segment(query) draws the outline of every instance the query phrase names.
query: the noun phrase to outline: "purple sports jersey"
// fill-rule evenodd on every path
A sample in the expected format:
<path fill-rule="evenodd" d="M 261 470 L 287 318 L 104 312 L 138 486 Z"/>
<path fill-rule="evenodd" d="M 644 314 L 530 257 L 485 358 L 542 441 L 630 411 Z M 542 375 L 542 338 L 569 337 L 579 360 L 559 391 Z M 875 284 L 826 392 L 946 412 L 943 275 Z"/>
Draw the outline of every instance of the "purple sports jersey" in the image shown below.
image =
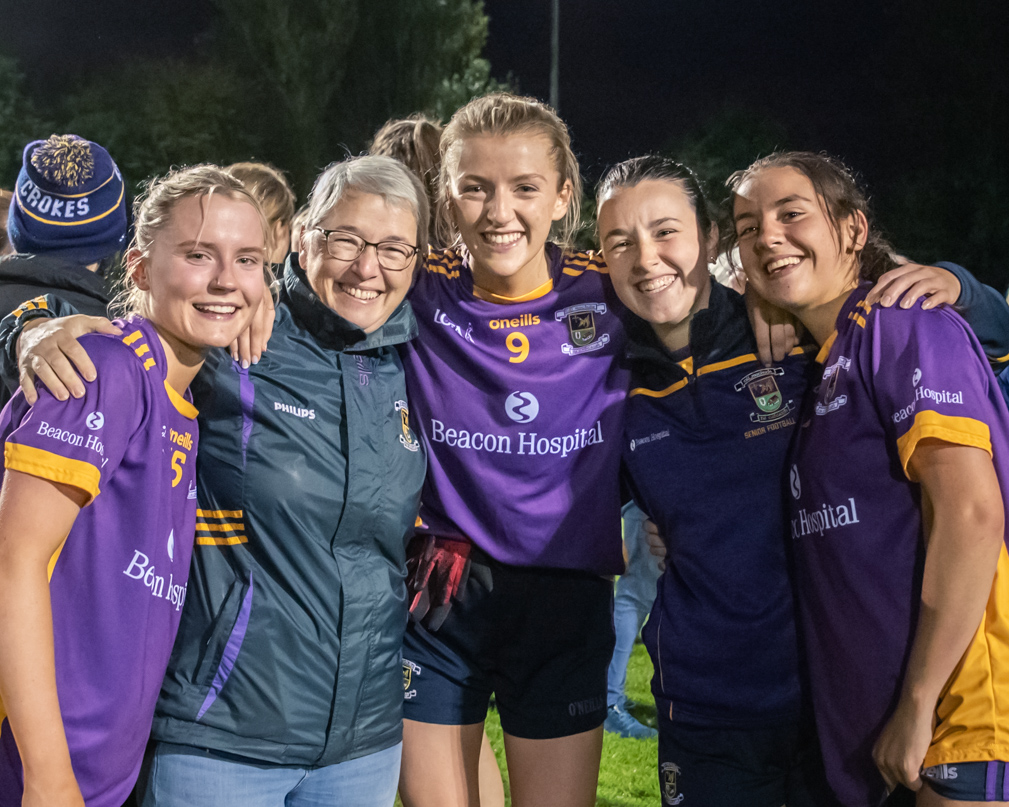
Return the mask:
<path fill-rule="evenodd" d="M 820 385 L 807 399 L 789 469 L 791 533 L 795 552 L 800 619 L 809 664 L 816 719 L 829 781 L 844 805 L 877 805 L 885 794 L 884 783 L 871 758 L 871 749 L 897 702 L 917 622 L 924 558 L 919 486 L 908 479 L 906 468 L 918 442 L 926 437 L 983 449 L 993 455 L 1004 501 L 1009 501 L 1009 418 L 996 381 L 973 334 L 955 311 L 871 307 L 863 301 L 869 287 L 864 285 L 850 295 L 838 317 L 836 334 L 826 341 L 817 360 L 824 366 Z"/>
<path fill-rule="evenodd" d="M 49 565 L 57 689 L 74 772 L 88 807 L 120 807 L 136 780 L 184 602 L 194 535 L 196 506 L 195 463 L 198 437 L 195 407 L 165 383 L 166 364 L 162 344 L 150 323 L 136 317 L 120 324 L 123 336 L 89 335 L 80 340 L 99 371 L 97 380 L 86 385 L 84 398 L 58 402 L 42 387 L 38 402 L 30 408 L 19 393 L 0 415 L 0 427 L 5 443 L 5 468 L 81 488 L 93 499 L 79 514 L 64 545 Z M 0 735 L 0 806 L 20 806 L 22 774 L 17 750 L 6 717 Z"/>
<path fill-rule="evenodd" d="M 491 302 L 475 296 L 471 271 L 463 256 L 453 249 L 433 253 L 421 271 L 411 299 L 421 333 L 404 354 L 410 402 L 428 449 L 429 465 L 421 506 L 422 530 L 449 537 L 466 537 L 497 560 L 513 565 L 577 569 L 612 575 L 622 570 L 618 476 L 623 412 L 629 374 L 621 365 L 625 341 L 616 298 L 604 264 L 590 253 L 565 253 L 552 245 L 547 247 L 552 283 L 519 301 Z"/>

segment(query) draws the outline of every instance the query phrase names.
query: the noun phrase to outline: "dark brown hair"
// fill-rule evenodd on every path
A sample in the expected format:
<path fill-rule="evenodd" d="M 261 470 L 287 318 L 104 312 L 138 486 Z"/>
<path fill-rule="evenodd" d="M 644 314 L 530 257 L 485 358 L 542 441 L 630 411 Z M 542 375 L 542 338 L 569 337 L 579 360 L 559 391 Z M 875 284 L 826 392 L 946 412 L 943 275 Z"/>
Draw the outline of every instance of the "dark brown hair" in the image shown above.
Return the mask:
<path fill-rule="evenodd" d="M 864 214 L 869 225 L 866 242 L 858 257 L 860 278 L 875 281 L 883 274 L 898 265 L 894 249 L 873 226 L 868 200 L 851 171 L 839 160 L 822 153 L 795 151 L 783 151 L 758 159 L 746 169 L 734 172 L 726 181 L 728 192 L 726 221 L 731 222 L 736 193 L 741 185 L 764 169 L 775 168 L 792 168 L 804 175 L 811 183 L 818 198 L 823 200 L 829 221 L 836 233 L 840 232 L 840 221 L 859 211 Z M 730 256 L 738 241 L 735 227 L 730 225 L 722 228 L 723 249 Z"/>

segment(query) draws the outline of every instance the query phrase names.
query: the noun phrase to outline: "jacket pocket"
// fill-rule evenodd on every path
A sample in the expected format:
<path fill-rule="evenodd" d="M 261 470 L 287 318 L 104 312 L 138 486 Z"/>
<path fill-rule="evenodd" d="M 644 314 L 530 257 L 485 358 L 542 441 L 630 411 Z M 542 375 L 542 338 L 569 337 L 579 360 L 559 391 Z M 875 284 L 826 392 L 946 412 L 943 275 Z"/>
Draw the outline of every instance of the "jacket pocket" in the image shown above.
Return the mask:
<path fill-rule="evenodd" d="M 253 574 L 250 569 L 248 581 L 237 580 L 233 583 L 213 620 L 209 638 L 204 646 L 193 677 L 194 684 L 202 690 L 207 690 L 206 696 L 197 713 L 196 720 L 200 720 L 216 699 L 230 676 L 247 634 L 251 613 L 254 590 Z"/>

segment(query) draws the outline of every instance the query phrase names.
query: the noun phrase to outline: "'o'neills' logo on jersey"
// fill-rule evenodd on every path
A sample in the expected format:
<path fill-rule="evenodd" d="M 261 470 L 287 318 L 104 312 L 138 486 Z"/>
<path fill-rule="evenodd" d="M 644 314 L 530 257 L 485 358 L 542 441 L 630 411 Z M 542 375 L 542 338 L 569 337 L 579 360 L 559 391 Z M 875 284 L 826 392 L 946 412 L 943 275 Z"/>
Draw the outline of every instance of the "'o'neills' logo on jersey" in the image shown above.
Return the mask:
<path fill-rule="evenodd" d="M 582 303 L 555 312 L 555 321 L 566 321 L 572 343 L 563 343 L 561 347 L 562 352 L 570 356 L 600 349 L 610 342 L 609 334 L 602 334 L 597 337 L 597 331 L 595 319 L 596 314 L 601 315 L 607 313 L 607 306 L 603 303 Z"/>
<path fill-rule="evenodd" d="M 475 344 L 472 334 L 473 329 L 472 324 L 468 324 L 468 326 L 465 330 L 459 325 L 455 323 L 443 312 L 438 308 L 435 313 L 434 318 L 435 323 L 442 325 L 456 333 L 465 340 Z"/>
<path fill-rule="evenodd" d="M 850 359 L 842 356 L 833 364 L 824 369 L 821 385 L 823 390 L 815 406 L 816 415 L 823 415 L 836 410 L 847 403 L 847 395 L 836 396 L 836 391 L 840 370 L 848 371 L 850 367 Z"/>
<path fill-rule="evenodd" d="M 559 436 L 544 437 L 537 433 L 519 432 L 514 443 L 511 435 L 498 435 L 487 433 L 473 432 L 463 429 L 448 428 L 444 422 L 433 418 L 430 423 L 430 438 L 433 443 L 443 443 L 454 448 L 482 451 L 501 454 L 536 455 L 558 455 L 564 457 L 587 446 L 604 443 L 601 421 L 597 421 L 592 427 L 575 429 L 572 433 Z"/>
<path fill-rule="evenodd" d="M 826 531 L 853 524 L 859 523 L 855 499 L 850 497 L 846 504 L 838 505 L 823 504 L 819 510 L 808 511 L 804 508 L 800 509 L 797 518 L 791 519 L 791 529 L 793 541 L 809 535 L 819 535 L 821 538 Z"/>
<path fill-rule="evenodd" d="M 509 329 L 538 325 L 541 321 L 539 316 L 527 313 L 512 318 L 492 319 L 489 322 L 489 326 L 492 330 Z"/>
<path fill-rule="evenodd" d="M 295 416 L 296 417 L 314 420 L 316 416 L 314 409 L 301 408 L 280 402 L 274 402 L 274 411 L 281 411 Z"/>
<path fill-rule="evenodd" d="M 419 444 L 409 427 L 409 410 L 406 402 L 402 400 L 395 401 L 395 410 L 400 413 L 402 434 L 398 438 L 401 444 L 410 451 L 415 452 L 419 450 Z"/>
<path fill-rule="evenodd" d="M 776 377 L 784 374 L 784 369 L 780 367 L 772 367 L 759 369 L 744 376 L 734 387 L 736 392 L 748 389 L 759 411 L 750 413 L 751 421 L 757 423 L 773 422 L 787 416 L 793 411 L 794 407 L 792 399 L 786 402 L 777 384 Z"/>

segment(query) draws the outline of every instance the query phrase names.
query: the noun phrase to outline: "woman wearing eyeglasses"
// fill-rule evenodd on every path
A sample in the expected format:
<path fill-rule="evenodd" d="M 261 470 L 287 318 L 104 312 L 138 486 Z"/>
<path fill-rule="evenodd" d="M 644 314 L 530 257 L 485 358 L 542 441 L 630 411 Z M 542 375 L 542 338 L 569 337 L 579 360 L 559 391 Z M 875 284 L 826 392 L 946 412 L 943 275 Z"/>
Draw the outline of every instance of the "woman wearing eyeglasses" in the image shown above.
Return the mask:
<path fill-rule="evenodd" d="M 201 377 L 207 439 L 216 448 L 201 456 L 200 507 L 189 597 L 156 713 L 153 736 L 157 743 L 146 784 L 144 805 L 275 807 L 324 804 L 388 807 L 394 800 L 400 762 L 402 693 L 401 640 L 407 616 L 404 576 L 406 539 L 413 526 L 425 469 L 425 457 L 412 428 L 397 345 L 415 336 L 416 326 L 406 298 L 419 250 L 427 238 L 428 202 L 422 186 L 406 169 L 388 157 L 361 157 L 331 166 L 316 181 L 298 255 L 286 265 L 273 335 L 261 361 L 246 370 L 222 353 L 212 372 Z"/>

